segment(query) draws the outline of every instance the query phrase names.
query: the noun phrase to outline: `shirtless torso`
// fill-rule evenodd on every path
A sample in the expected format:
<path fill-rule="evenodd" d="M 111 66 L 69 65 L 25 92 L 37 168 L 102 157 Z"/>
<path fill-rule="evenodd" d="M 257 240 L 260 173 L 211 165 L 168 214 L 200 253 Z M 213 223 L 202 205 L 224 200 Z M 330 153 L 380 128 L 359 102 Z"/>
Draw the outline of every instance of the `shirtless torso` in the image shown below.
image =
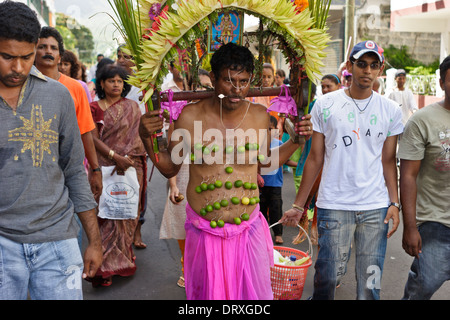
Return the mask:
<path fill-rule="evenodd" d="M 299 146 L 290 140 L 275 150 L 270 150 L 270 141 L 267 141 L 269 124 L 269 115 L 265 106 L 252 103 L 246 99 L 252 74 L 242 69 L 223 68 L 217 77 L 211 72 L 211 77 L 215 90 L 214 95 L 210 98 L 193 103 L 186 106 L 175 123 L 167 151 L 161 151 L 156 162 L 150 134 L 163 128 L 162 120 L 158 117 L 159 111 L 151 111 L 141 118 L 140 134 L 151 159 L 160 172 L 167 178 L 175 176 L 184 160 L 190 163 L 189 179 L 186 196 L 189 204 L 195 212 L 208 220 L 215 221 L 221 226 L 221 222 L 238 224 L 253 212 L 258 202 L 259 191 L 257 185 L 257 175 L 260 167 L 267 167 L 268 173 L 284 164 Z M 309 135 L 312 129 L 309 115 L 299 123 L 299 132 L 303 135 Z"/>
<path fill-rule="evenodd" d="M 199 214 L 208 220 L 222 220 L 228 223 L 236 223 L 235 218 L 246 219 L 245 213 L 250 214 L 254 209 L 259 199 L 259 191 L 257 186 L 258 156 L 262 154 L 267 159 L 267 138 L 269 117 L 264 106 L 243 101 L 240 110 L 234 111 L 241 114 L 240 120 L 243 122 L 234 131 L 232 125 L 226 125 L 226 114 L 221 121 L 220 112 L 214 112 L 214 106 L 209 99 L 197 102 L 185 107 L 182 114 L 175 124 L 175 129 L 186 129 L 190 138 L 182 137 L 190 145 L 183 150 L 191 152 L 188 156 L 190 179 L 187 188 L 187 199 L 191 207 Z M 180 141 L 172 141 L 169 146 L 170 151 L 179 150 L 176 146 Z"/>

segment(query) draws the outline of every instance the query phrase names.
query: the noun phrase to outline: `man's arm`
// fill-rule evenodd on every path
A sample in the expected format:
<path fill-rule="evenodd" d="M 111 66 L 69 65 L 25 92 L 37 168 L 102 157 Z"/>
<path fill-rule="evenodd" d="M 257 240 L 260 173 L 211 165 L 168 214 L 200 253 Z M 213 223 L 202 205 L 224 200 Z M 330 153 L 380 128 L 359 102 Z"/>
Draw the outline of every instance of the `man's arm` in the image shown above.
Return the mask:
<path fill-rule="evenodd" d="M 97 270 L 101 265 L 103 256 L 101 238 L 97 220 L 96 209 L 83 212 L 77 214 L 82 224 L 88 239 L 88 245 L 85 251 L 84 256 L 84 268 L 82 278 L 92 278 L 96 275 Z"/>
<path fill-rule="evenodd" d="M 75 111 L 72 98 L 67 90 L 67 96 L 61 98 L 62 103 L 60 108 L 64 108 L 61 113 L 61 119 L 59 127 L 60 136 L 63 137 L 60 141 L 60 153 L 59 164 L 64 175 L 65 180 L 65 184 L 69 191 L 69 196 L 74 206 L 75 211 L 79 216 L 89 240 L 89 244 L 86 250 L 84 263 L 86 276 L 96 275 L 95 274 L 102 261 L 102 256 L 101 239 L 96 216 L 96 205 L 82 164 L 85 156 L 79 128 L 77 125 Z"/>
<path fill-rule="evenodd" d="M 396 163 L 397 136 L 389 136 L 384 143 L 382 153 L 382 157 L 383 173 L 386 184 L 388 190 L 390 201 L 391 202 L 399 203 L 398 196 L 397 170 Z M 389 238 L 397 229 L 400 221 L 399 218 L 399 209 L 394 206 L 389 206 L 386 217 L 384 222 L 387 224 L 391 218 L 393 221 L 392 227 L 387 236 Z"/>
<path fill-rule="evenodd" d="M 404 226 L 402 245 L 405 252 L 412 256 L 414 256 L 418 258 L 421 251 L 421 238 L 416 225 L 416 210 L 417 188 L 416 180 L 420 169 L 421 161 L 419 160 L 407 160 L 401 159 L 400 170 L 400 196 L 402 207 L 403 222 Z"/>
<path fill-rule="evenodd" d="M 295 199 L 294 204 L 297 208 L 293 208 L 286 211 L 280 221 L 284 224 L 291 226 L 296 226 L 303 214 L 303 210 L 299 208 L 304 208 L 310 192 L 323 165 L 325 149 L 325 138 L 323 134 L 314 131 L 312 139 L 310 152 L 305 163 L 302 179 L 299 189 Z"/>
<path fill-rule="evenodd" d="M 102 192 L 102 176 L 101 171 L 92 171 L 92 170 L 100 167 L 98 162 L 97 155 L 93 139 L 92 130 L 81 135 L 81 137 L 83 144 L 86 157 L 89 163 L 91 169 L 88 176 L 92 192 L 97 203 Z"/>
<path fill-rule="evenodd" d="M 303 117 L 303 119 L 295 124 L 295 131 L 301 136 L 300 143 L 293 143 L 291 139 L 290 139 L 277 148 L 270 149 L 270 143 L 268 143 L 268 150 L 269 158 L 272 158 L 272 154 L 278 154 L 278 162 L 275 166 L 279 167 L 285 164 L 290 158 L 295 151 L 299 148 L 304 146 L 306 140 L 310 139 L 313 132 L 313 127 L 311 121 L 311 114 L 308 114 Z M 264 167 L 269 167 L 269 163 L 261 166 Z M 270 137 L 270 133 L 267 133 L 267 137 Z"/>
<path fill-rule="evenodd" d="M 141 139 L 148 154 L 151 160 L 155 166 L 166 178 L 170 178 L 176 175 L 179 171 L 181 167 L 182 163 L 176 164 L 172 161 L 170 149 L 174 146 L 170 141 L 168 150 L 159 150 L 158 154 L 155 154 L 154 150 L 153 141 L 152 137 L 155 132 L 159 130 L 163 130 L 163 119 L 160 118 L 161 110 L 155 110 L 148 112 L 142 116 L 140 121 L 139 132 Z"/>

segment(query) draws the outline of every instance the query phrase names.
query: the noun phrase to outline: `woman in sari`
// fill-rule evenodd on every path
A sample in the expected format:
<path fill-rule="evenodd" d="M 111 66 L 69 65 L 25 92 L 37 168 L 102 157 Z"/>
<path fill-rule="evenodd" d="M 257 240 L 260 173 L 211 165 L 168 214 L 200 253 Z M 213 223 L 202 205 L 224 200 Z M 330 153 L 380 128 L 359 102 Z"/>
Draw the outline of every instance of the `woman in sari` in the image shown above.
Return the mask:
<path fill-rule="evenodd" d="M 97 131 L 94 135 L 94 141 L 98 155 L 100 166 L 115 166 L 113 171 L 122 176 L 130 166 L 135 168 L 140 188 L 139 202 L 141 207 L 146 185 L 146 173 L 145 150 L 138 133 L 138 129 L 141 113 L 137 102 L 124 98 L 130 90 L 130 85 L 124 81 L 129 77 L 127 73 L 121 66 L 109 65 L 102 69 L 96 82 L 96 89 L 99 100 L 91 103 L 91 109 L 94 121 L 97 127 Z M 101 233 L 103 250 L 103 262 L 92 282 L 93 286 L 109 286 L 112 282 L 112 276 L 116 275 L 125 276 L 133 275 L 136 269 L 134 253 L 132 247 L 133 240 L 139 217 L 140 207 L 134 219 L 122 219 L 124 220 L 98 218 Z"/>

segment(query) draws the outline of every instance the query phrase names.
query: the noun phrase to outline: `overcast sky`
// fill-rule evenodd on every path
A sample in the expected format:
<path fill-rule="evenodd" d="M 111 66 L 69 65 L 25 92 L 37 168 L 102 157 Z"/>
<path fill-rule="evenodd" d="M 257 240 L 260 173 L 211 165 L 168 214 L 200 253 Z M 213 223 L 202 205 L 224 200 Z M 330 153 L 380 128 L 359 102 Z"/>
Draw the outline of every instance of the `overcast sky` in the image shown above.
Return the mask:
<path fill-rule="evenodd" d="M 117 42 L 114 38 L 120 35 L 115 30 L 111 17 L 106 14 L 107 13 L 112 14 L 112 10 L 107 0 L 55 0 L 55 4 L 56 12 L 63 13 L 74 18 L 82 24 L 89 28 L 93 34 L 96 44 L 95 53 L 102 53 L 109 57 L 114 52 L 117 46 Z"/>

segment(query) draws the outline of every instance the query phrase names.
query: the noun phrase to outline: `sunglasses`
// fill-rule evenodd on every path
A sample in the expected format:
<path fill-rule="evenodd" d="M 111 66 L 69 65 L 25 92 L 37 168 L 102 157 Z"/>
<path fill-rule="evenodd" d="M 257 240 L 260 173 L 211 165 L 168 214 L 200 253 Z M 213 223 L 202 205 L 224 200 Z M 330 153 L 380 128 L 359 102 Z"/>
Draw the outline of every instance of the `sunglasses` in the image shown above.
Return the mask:
<path fill-rule="evenodd" d="M 368 65 L 373 70 L 378 70 L 381 68 L 382 64 L 378 62 L 368 63 L 365 61 L 357 60 L 353 62 L 358 68 L 362 69 L 366 69 Z"/>

